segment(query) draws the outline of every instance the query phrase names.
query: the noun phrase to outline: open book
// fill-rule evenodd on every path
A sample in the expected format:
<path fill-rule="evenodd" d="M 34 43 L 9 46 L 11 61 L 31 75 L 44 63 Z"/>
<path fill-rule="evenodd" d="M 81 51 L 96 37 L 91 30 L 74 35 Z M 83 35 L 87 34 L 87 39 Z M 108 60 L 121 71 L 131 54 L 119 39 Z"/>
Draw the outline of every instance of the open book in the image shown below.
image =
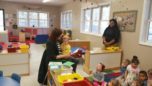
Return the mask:
<path fill-rule="evenodd" d="M 71 54 L 72 56 L 77 58 L 81 58 L 84 53 L 85 55 L 85 49 L 77 47 L 73 47 L 71 50 Z"/>

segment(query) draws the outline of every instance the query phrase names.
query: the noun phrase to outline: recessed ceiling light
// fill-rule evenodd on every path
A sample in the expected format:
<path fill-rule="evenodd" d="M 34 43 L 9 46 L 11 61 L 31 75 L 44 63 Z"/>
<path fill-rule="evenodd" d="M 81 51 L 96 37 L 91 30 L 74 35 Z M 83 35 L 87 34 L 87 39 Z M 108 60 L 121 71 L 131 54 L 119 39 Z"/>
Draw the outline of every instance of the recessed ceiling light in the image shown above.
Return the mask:
<path fill-rule="evenodd" d="M 46 3 L 52 1 L 50 0 L 44 0 L 41 2 Z"/>

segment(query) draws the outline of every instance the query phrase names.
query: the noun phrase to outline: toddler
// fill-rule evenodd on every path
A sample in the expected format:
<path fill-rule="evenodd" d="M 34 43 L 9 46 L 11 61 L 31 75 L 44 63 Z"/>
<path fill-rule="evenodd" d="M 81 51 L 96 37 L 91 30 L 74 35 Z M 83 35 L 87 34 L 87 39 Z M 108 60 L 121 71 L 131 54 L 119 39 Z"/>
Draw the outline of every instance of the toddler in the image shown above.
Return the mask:
<path fill-rule="evenodd" d="M 121 67 L 120 68 L 121 74 L 124 74 L 126 70 L 128 65 L 130 64 L 130 60 L 129 59 L 125 59 L 122 63 Z"/>
<path fill-rule="evenodd" d="M 139 80 L 133 80 L 133 83 L 132 81 L 131 86 L 141 86 Z M 127 85 L 123 85 L 126 86 L 127 86 Z M 128 86 L 129 86 L 130 85 L 128 85 Z"/>
<path fill-rule="evenodd" d="M 146 86 L 152 86 L 152 69 L 149 69 L 147 73 L 148 75 L 148 85 Z"/>
<path fill-rule="evenodd" d="M 132 61 L 131 59 L 131 64 L 127 66 L 127 69 L 125 73 L 125 84 L 131 85 L 132 82 L 137 79 L 138 75 L 140 71 L 140 69 L 138 65 L 139 65 L 139 61 L 137 56 L 133 56 Z"/>
<path fill-rule="evenodd" d="M 68 35 L 64 35 L 63 38 L 63 43 L 61 45 L 62 54 L 65 55 L 70 55 L 71 51 L 71 47 L 69 43 L 69 36 Z"/>
<path fill-rule="evenodd" d="M 96 86 L 104 86 L 101 84 L 105 83 L 103 82 L 104 78 L 104 73 L 103 72 L 105 68 L 105 65 L 101 63 L 99 63 L 98 65 L 97 63 L 96 70 L 93 74 L 93 81 L 94 79 L 93 85 Z"/>
<path fill-rule="evenodd" d="M 69 39 L 70 39 L 68 35 L 64 35 L 63 38 L 63 43 L 61 45 L 62 55 L 71 55 L 73 57 L 77 57 L 77 58 L 81 57 L 83 53 L 82 50 L 77 50 L 76 52 L 72 53 L 71 52 L 71 47 L 69 43 Z"/>
<path fill-rule="evenodd" d="M 139 74 L 139 81 L 141 86 L 147 86 L 147 82 L 148 78 L 146 71 L 140 71 Z"/>
<path fill-rule="evenodd" d="M 119 81 L 115 79 L 112 79 L 108 84 L 108 86 L 121 86 Z"/>
<path fill-rule="evenodd" d="M 118 79 L 122 86 L 124 84 L 125 72 L 127 68 L 127 67 L 130 63 L 130 60 L 129 59 L 125 59 L 122 63 L 122 64 L 120 68 L 121 76 L 120 75 L 117 79 L 117 81 Z"/>

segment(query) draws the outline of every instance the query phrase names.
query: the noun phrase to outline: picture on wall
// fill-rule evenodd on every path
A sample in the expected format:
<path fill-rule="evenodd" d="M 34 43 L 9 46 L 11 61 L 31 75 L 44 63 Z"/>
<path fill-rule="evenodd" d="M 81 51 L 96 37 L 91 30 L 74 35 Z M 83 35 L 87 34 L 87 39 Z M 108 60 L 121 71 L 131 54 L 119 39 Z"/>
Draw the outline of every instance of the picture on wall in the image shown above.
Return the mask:
<path fill-rule="evenodd" d="M 113 17 L 117 20 L 120 30 L 122 31 L 135 32 L 136 24 L 137 15 L 137 11 L 123 11 L 121 12 L 115 12 L 113 13 Z"/>

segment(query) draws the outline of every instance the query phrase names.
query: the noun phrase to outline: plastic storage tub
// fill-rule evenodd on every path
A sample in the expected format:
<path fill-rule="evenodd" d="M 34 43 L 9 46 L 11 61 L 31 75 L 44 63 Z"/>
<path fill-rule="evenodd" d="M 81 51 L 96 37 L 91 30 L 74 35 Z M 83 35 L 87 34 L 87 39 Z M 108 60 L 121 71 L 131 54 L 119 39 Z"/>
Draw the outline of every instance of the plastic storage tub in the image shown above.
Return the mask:
<path fill-rule="evenodd" d="M 85 80 L 75 82 L 65 83 L 64 82 L 63 86 L 93 86 L 88 80 L 84 79 Z"/>
<path fill-rule="evenodd" d="M 29 50 L 29 46 L 27 45 L 22 45 L 21 44 L 20 49 L 22 53 L 27 53 Z"/>
<path fill-rule="evenodd" d="M 57 79 L 60 84 L 68 83 L 71 82 L 75 82 L 84 80 L 84 78 L 80 75 L 76 73 L 71 74 L 59 75 Z"/>
<path fill-rule="evenodd" d="M 16 52 L 16 48 L 8 47 L 7 49 L 8 53 L 12 53 Z"/>

